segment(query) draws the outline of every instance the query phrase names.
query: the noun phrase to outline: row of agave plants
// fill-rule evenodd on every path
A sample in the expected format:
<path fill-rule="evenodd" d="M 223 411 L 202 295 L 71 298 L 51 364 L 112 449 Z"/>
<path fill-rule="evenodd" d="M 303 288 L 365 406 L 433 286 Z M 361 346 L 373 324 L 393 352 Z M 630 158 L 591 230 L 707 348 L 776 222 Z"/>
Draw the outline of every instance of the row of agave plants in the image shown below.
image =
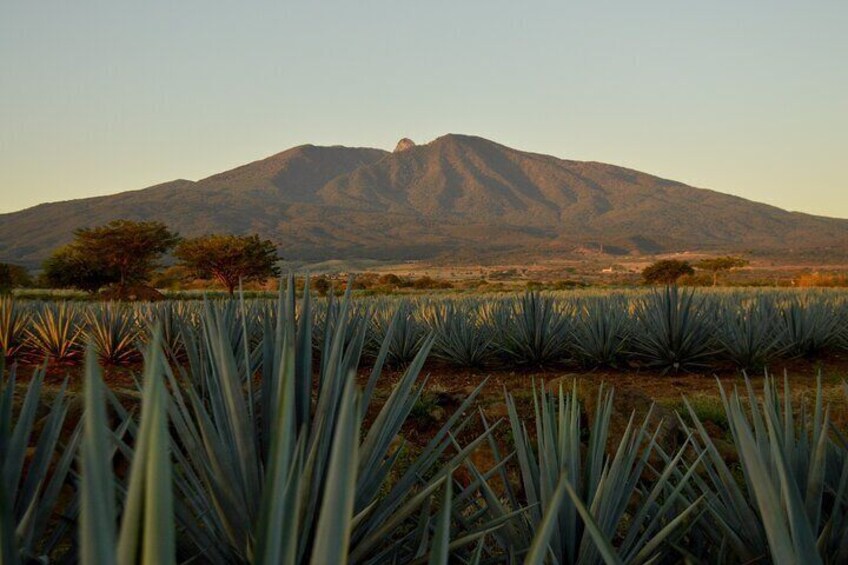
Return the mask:
<path fill-rule="evenodd" d="M 579 401 L 576 389 L 533 387 L 534 419 L 523 421 L 517 400 L 506 393 L 507 422 L 490 422 L 474 406 L 482 382 L 422 448 L 410 452 L 398 437 L 427 381 L 419 375 L 435 339 L 427 338 L 383 404 L 371 406 L 400 317 L 389 323 L 365 386 L 359 389 L 353 376 L 364 354 L 368 331 L 365 318 L 352 317 L 349 298 L 329 312 L 314 365 L 312 301 L 306 295 L 298 318 L 293 292 L 280 297 L 257 342 L 241 339 L 226 305 L 205 303 L 197 328 L 184 328 L 185 363 L 175 363 L 160 319 L 145 346 L 139 401 L 130 405 L 105 386 L 93 344 L 86 349 L 81 421 L 68 421 L 72 396 L 64 384 L 46 403 L 43 367 L 25 384 L 16 385 L 16 368 L 0 372 L 0 558 L 4 564 L 56 561 L 92 564 L 169 563 L 570 563 L 714 562 L 844 563 L 848 555 L 848 442 L 832 420 L 820 384 L 812 407 L 795 406 L 786 383 L 782 401 L 773 380 L 766 378 L 761 400 L 753 391 L 720 390 L 738 466 L 730 466 L 690 406 L 678 419 L 686 439 L 673 448 L 658 441 L 660 425 L 649 415 L 632 419 L 620 435 L 612 433 L 613 391 L 600 390 L 590 419 Z M 471 455 L 488 449 L 492 465 L 480 469 Z M 504 443 L 500 428 L 505 426 L 512 440 Z"/>
<path fill-rule="evenodd" d="M 848 350 L 848 296 L 838 293 L 809 292 L 768 292 L 704 293 L 672 287 L 645 294 L 618 293 L 572 297 L 535 293 L 503 297 L 391 299 L 360 298 L 347 308 L 349 341 L 356 321 L 366 320 L 364 354 L 373 360 L 386 338 L 390 324 L 395 328 L 388 345 L 387 363 L 404 366 L 411 362 L 424 342 L 433 334 L 433 357 L 459 367 L 534 365 L 571 362 L 588 368 L 640 366 L 666 371 L 705 369 L 718 364 L 732 364 L 745 369 L 760 369 L 778 358 L 809 356 L 835 349 Z M 102 363 L 129 364 L 140 360 L 138 341 L 149 341 L 154 320 L 162 321 L 165 342 L 174 352 L 185 352 L 184 336 L 196 331 L 202 323 L 205 305 L 199 301 L 150 304 L 18 302 L 8 298 L 0 300 L 0 348 L 6 358 L 39 363 L 46 357 L 63 364 L 81 363 L 84 343 L 92 343 Z M 237 300 L 219 306 L 234 340 L 245 334 L 250 345 L 258 342 L 267 326 L 274 324 L 276 309 L 273 300 Z M 320 350 L 326 324 L 338 313 L 339 300 L 331 298 L 313 303 L 310 313 L 316 351 Z"/>

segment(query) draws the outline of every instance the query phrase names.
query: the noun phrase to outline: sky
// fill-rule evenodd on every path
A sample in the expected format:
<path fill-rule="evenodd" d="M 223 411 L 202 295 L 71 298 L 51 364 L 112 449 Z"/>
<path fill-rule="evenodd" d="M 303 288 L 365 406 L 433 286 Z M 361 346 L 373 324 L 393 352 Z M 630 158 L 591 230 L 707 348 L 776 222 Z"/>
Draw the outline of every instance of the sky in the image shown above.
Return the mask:
<path fill-rule="evenodd" d="M 576 1 L 291 1 L 260 2 L 147 0 L 143 2 L 2 0 L 0 16 L 0 212 L 10 212 L 44 202 L 115 193 L 180 178 L 196 180 L 303 143 L 391 148 L 404 136 L 422 144 L 448 132 L 479 135 L 516 148 L 572 159 L 603 161 L 798 211 L 848 218 L 848 3 L 844 0 Z"/>

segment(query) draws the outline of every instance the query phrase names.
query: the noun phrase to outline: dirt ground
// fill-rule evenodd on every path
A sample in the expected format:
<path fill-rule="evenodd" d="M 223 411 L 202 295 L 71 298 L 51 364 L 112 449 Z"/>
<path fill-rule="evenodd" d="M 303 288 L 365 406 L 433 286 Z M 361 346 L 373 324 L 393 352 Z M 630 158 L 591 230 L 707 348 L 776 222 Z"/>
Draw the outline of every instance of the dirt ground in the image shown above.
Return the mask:
<path fill-rule="evenodd" d="M 726 389 L 746 386 L 741 372 L 730 369 L 705 374 L 683 373 L 664 375 L 654 371 L 620 370 L 575 371 L 560 367 L 502 370 L 475 369 L 461 370 L 430 361 L 419 378 L 427 378 L 425 388 L 397 439 L 405 446 L 391 474 L 400 476 L 471 392 L 486 382 L 473 408 L 482 411 L 489 425 L 496 427 L 492 435 L 502 458 L 514 451 L 504 394 L 511 394 L 515 400 L 519 416 L 525 422 L 530 433 L 534 434 L 533 386 L 543 386 L 555 391 L 561 386 L 570 391 L 575 382 L 585 410 L 582 417 L 587 430 L 593 416 L 600 385 L 614 389 L 614 410 L 608 446 L 613 449 L 633 412 L 639 424 L 653 405 L 651 429 L 659 426 L 658 442 L 670 453 L 685 440 L 676 411 L 683 413 L 683 397 L 687 398 L 727 462 L 734 466 L 736 458 L 719 393 L 719 382 Z M 787 361 L 772 367 L 773 374 L 782 382 L 785 370 L 796 410 L 804 401 L 811 405 L 815 398 L 816 383 L 820 374 L 825 400 L 830 406 L 833 424 L 848 437 L 848 356 L 830 356 L 824 359 Z M 82 368 L 76 367 L 53 367 L 44 381 L 43 413 L 66 379 L 71 399 L 65 435 L 69 436 L 82 414 Z M 104 371 L 104 380 L 128 409 L 141 398 L 136 383 L 138 368 L 107 367 Z M 390 394 L 403 371 L 388 369 L 383 372 L 364 423 L 366 429 Z M 496 467 L 498 459 L 485 442 L 469 456 L 477 470 L 484 473 Z M 504 467 L 504 476 L 493 476 L 490 483 L 495 492 L 504 492 L 503 478 L 517 489 L 521 489 L 521 477 L 515 464 Z M 481 419 L 472 413 L 473 419 L 455 438 L 460 445 L 466 445 L 485 431 Z M 33 367 L 19 367 L 15 402 L 21 402 Z M 465 464 L 453 471 L 454 480 L 465 486 L 473 484 L 475 473 Z M 749 377 L 756 394 L 762 394 L 763 376 L 758 374 Z M 371 368 L 365 367 L 356 377 L 362 387 L 367 381 Z"/>
<path fill-rule="evenodd" d="M 584 424 L 590 427 L 599 387 L 614 388 L 614 409 L 608 446 L 612 450 L 634 412 L 639 423 L 652 410 L 651 430 L 659 428 L 658 441 L 671 452 L 686 439 L 676 413 L 685 414 L 683 398 L 687 398 L 727 461 L 732 464 L 736 457 L 719 393 L 719 381 L 726 390 L 745 387 L 744 377 L 739 371 L 727 369 L 714 373 L 681 373 L 664 375 L 654 371 L 618 370 L 573 371 L 563 367 L 504 369 L 474 369 L 460 370 L 432 360 L 426 365 L 419 379 L 427 378 L 425 388 L 397 439 L 403 441 L 405 449 L 394 472 L 400 473 L 427 444 L 462 403 L 481 383 L 486 382 L 473 407 L 481 411 L 490 426 L 495 426 L 493 437 L 503 457 L 512 451 L 510 424 L 504 394 L 513 395 L 519 415 L 533 434 L 534 428 L 533 385 L 555 391 L 561 386 L 569 392 L 575 384 L 584 409 Z M 848 379 L 848 357 L 831 355 L 825 359 L 784 361 L 770 369 L 781 382 L 786 373 L 796 409 L 804 402 L 813 405 L 817 379 L 821 376 L 825 402 L 830 405 L 832 422 L 848 437 L 848 392 L 844 384 Z M 44 381 L 43 400 L 46 405 L 66 380 L 71 400 L 65 433 L 69 434 L 82 414 L 82 368 L 76 367 L 53 367 Z M 106 367 L 103 378 L 125 406 L 130 407 L 140 399 L 137 386 L 138 368 Z M 385 369 L 381 376 L 363 425 L 367 428 L 401 376 L 402 370 Z M 475 414 L 455 440 L 465 446 L 485 431 L 482 420 Z M 494 468 L 497 462 L 491 449 L 485 444 L 471 455 L 471 460 L 481 472 Z M 18 367 L 15 402 L 22 401 L 27 383 L 34 367 Z M 470 469 L 464 466 L 454 471 L 455 480 L 467 485 L 473 481 Z M 762 394 L 763 374 L 749 376 L 757 395 Z M 367 382 L 371 367 L 363 367 L 357 378 L 362 388 Z M 506 479 L 520 487 L 520 478 L 511 466 Z M 502 487 L 497 480 L 492 485 L 497 491 Z"/>
<path fill-rule="evenodd" d="M 426 387 L 403 431 L 404 439 L 414 448 L 422 448 L 472 391 L 485 381 L 484 386 L 475 404 L 483 413 L 490 424 L 501 421 L 496 438 L 503 441 L 509 427 L 504 393 L 514 396 L 521 418 L 528 423 L 533 419 L 533 386 L 543 386 L 555 391 L 561 386 L 570 391 L 575 382 L 588 419 L 592 416 L 599 387 L 614 388 L 614 414 L 611 434 L 613 438 L 625 428 L 632 412 L 641 420 L 650 408 L 656 424 L 665 426 L 663 435 L 671 445 L 680 442 L 677 411 L 683 411 L 685 396 L 712 434 L 727 434 L 727 428 L 719 393 L 719 381 L 726 391 L 736 387 L 745 388 L 742 372 L 728 368 L 717 372 L 664 374 L 654 371 L 618 370 L 573 371 L 562 367 L 502 369 L 458 369 L 433 361 L 426 365 L 420 378 L 427 377 Z M 825 402 L 830 403 L 832 420 L 841 430 L 848 430 L 848 396 L 844 383 L 848 381 L 848 356 L 831 355 L 823 359 L 782 361 L 770 369 L 781 387 L 786 374 L 796 408 L 803 402 L 813 403 L 817 379 L 821 376 Z M 136 368 L 108 367 L 104 369 L 104 381 L 121 397 L 132 403 L 138 397 L 135 379 L 140 377 Z M 81 367 L 53 367 L 45 380 L 45 398 L 50 398 L 67 378 L 70 393 L 77 397 L 81 392 Z M 403 373 L 396 369 L 385 369 L 378 384 L 369 415 L 373 417 Z M 18 367 L 20 394 L 33 368 Z M 749 375 L 756 394 L 762 394 L 763 374 Z M 465 432 L 468 438 L 483 431 L 482 424 L 476 420 Z M 365 366 L 357 377 L 363 387 L 371 369 Z M 72 404 L 72 421 L 75 411 L 81 408 L 79 401 Z M 479 461 L 481 467 L 487 467 L 484 461 Z"/>

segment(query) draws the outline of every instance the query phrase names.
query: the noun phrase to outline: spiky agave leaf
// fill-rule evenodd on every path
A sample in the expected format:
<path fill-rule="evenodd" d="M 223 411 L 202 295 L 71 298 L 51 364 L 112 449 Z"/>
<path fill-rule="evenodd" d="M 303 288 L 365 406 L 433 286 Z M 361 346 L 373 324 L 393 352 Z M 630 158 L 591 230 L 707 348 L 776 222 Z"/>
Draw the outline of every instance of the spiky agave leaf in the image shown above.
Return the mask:
<path fill-rule="evenodd" d="M 82 332 L 82 327 L 78 310 L 73 304 L 64 302 L 46 304 L 36 311 L 26 332 L 27 336 L 26 348 L 39 360 L 45 360 L 49 359 L 59 364 L 76 363 L 81 356 L 82 352 L 80 340 Z"/>
<path fill-rule="evenodd" d="M 683 457 L 687 445 L 682 446 L 673 459 L 658 469 L 652 469 L 648 462 L 656 450 L 656 432 L 649 432 L 650 412 L 638 427 L 633 415 L 615 450 L 607 457 L 606 448 L 612 412 L 612 393 L 599 392 L 594 421 L 590 429 L 584 455 L 581 443 L 583 432 L 575 384 L 571 394 L 565 394 L 561 385 L 558 397 L 546 391 L 544 386 L 534 390 L 536 449 L 526 428 L 519 418 L 514 399 L 508 395 L 507 403 L 527 505 L 531 508 L 527 518 L 544 541 L 527 539 L 522 542 L 536 561 L 549 551 L 557 562 L 593 563 L 603 559 L 608 561 L 613 547 L 617 559 L 627 562 L 647 562 L 662 555 L 666 542 L 685 533 L 684 522 L 695 512 L 699 501 L 686 498 L 684 491 L 694 472 L 696 466 L 685 467 Z M 654 474 L 649 481 L 642 477 L 650 470 Z"/>
<path fill-rule="evenodd" d="M 79 433 L 72 430 L 69 442 L 65 447 L 59 442 L 68 408 L 65 382 L 52 399 L 52 404 L 39 432 L 35 435 L 36 413 L 43 401 L 42 395 L 45 367 L 37 369 L 27 387 L 25 396 L 19 410 L 14 411 L 15 371 L 13 367 L 6 380 L 4 361 L 0 357 L 0 476 L 4 493 L 0 510 L 2 551 L 7 555 L 13 553 L 27 559 L 42 559 L 61 538 L 61 526 L 57 527 L 51 539 L 46 539 L 51 519 L 60 499 L 60 493 L 69 472 Z"/>
<path fill-rule="evenodd" d="M 119 442 L 107 425 L 104 398 L 110 396 L 103 386 L 93 347 L 89 348 L 86 364 L 85 401 L 85 435 L 81 449 L 81 521 L 79 533 L 82 560 L 88 564 L 138 564 L 176 563 L 176 539 L 174 523 L 174 506 L 167 416 L 168 398 L 163 379 L 164 357 L 160 343 L 161 337 L 157 330 L 146 352 L 140 422 L 136 429 L 136 442 L 133 450 L 123 447 L 130 457 L 129 473 L 117 537 L 114 526 L 116 515 L 114 496 L 115 478 L 112 472 L 113 443 Z M 135 427 L 125 413 L 123 429 Z"/>
<path fill-rule="evenodd" d="M 422 310 L 422 317 L 435 336 L 433 356 L 462 367 L 480 367 L 491 359 L 493 352 L 493 337 L 490 328 L 481 322 L 477 310 L 477 305 L 466 301 L 461 303 L 449 302 L 441 302 L 424 306 Z"/>
<path fill-rule="evenodd" d="M 359 418 L 359 410 L 357 394 L 350 380 L 340 405 L 326 476 L 326 481 L 315 533 L 315 540 L 334 540 L 334 543 L 317 543 L 311 553 L 310 562 L 315 565 L 326 563 L 347 564 L 354 517 L 353 513 L 357 481 Z"/>
<path fill-rule="evenodd" d="M 671 371 L 702 369 L 708 367 L 710 358 L 715 354 L 713 331 L 703 297 L 697 298 L 693 290 L 682 290 L 675 286 L 670 286 L 661 291 L 654 291 L 639 303 L 637 310 L 638 325 L 633 335 L 633 346 L 635 357 L 650 367 L 660 369 L 663 373 Z"/>
<path fill-rule="evenodd" d="M 176 545 L 170 440 L 168 432 L 168 394 L 164 384 L 164 357 L 161 347 L 161 334 L 156 331 L 147 353 L 145 363 L 144 386 L 138 435 L 129 473 L 128 484 L 117 545 L 117 561 L 122 565 L 141 563 L 146 565 L 176 563 Z"/>
<path fill-rule="evenodd" d="M 554 297 L 536 292 L 529 292 L 494 309 L 489 314 L 491 326 L 497 328 L 496 343 L 506 357 L 515 362 L 526 364 L 541 364 L 559 361 L 567 355 L 568 347 L 570 314 L 564 311 L 568 307 L 558 303 Z"/>
<path fill-rule="evenodd" d="M 632 330 L 632 324 L 628 314 L 627 301 L 621 295 L 586 299 L 581 305 L 574 322 L 571 326 L 571 347 L 575 357 L 588 367 L 608 366 L 614 367 L 621 362 L 627 350 Z"/>
<path fill-rule="evenodd" d="M 135 361 L 138 355 L 137 342 L 140 336 L 140 330 L 137 324 L 135 311 L 120 303 L 111 302 L 103 304 L 99 304 L 87 310 L 85 314 L 85 327 L 84 332 L 88 340 L 94 347 L 101 362 L 105 364 L 116 365 L 125 365 Z"/>
<path fill-rule="evenodd" d="M 10 296 L 0 297 L 0 354 L 6 359 L 14 359 L 25 343 L 26 335 L 25 331 L 30 322 L 31 313 L 29 309 L 25 308 L 18 303 Z"/>
<path fill-rule="evenodd" d="M 389 343 L 388 354 L 386 361 L 392 365 L 403 367 L 412 361 L 417 354 L 428 334 L 425 324 L 420 321 L 416 315 L 414 304 L 408 301 L 404 300 L 399 302 L 389 304 L 385 303 L 381 306 L 376 306 L 371 322 L 371 337 L 370 342 L 373 350 L 378 349 L 381 344 L 388 339 Z M 391 335 L 387 334 L 390 327 L 392 328 Z"/>
<path fill-rule="evenodd" d="M 141 305 L 139 315 L 141 326 L 140 335 L 146 342 L 152 337 L 154 330 L 158 328 L 162 335 L 162 346 L 169 358 L 179 363 L 187 362 L 184 346 L 185 339 L 183 332 L 188 328 L 196 331 L 199 325 L 200 308 L 196 307 L 197 303 L 183 300 L 167 300 L 159 302 Z"/>
<path fill-rule="evenodd" d="M 449 556 L 451 520 L 453 495 L 451 478 L 450 476 L 445 480 L 444 492 L 440 512 L 435 527 L 435 532 L 432 549 L 430 553 L 429 565 L 447 565 Z"/>
<path fill-rule="evenodd" d="M 739 454 L 754 501 L 757 505 L 772 556 L 776 563 L 814 563 L 821 562 L 817 557 L 816 540 L 809 520 L 804 512 L 801 494 L 796 483 L 792 479 L 785 455 L 780 446 L 776 446 L 770 457 L 762 451 L 763 443 L 758 444 L 739 400 L 737 396 L 729 400 L 728 407 L 728 419 L 736 441 Z M 773 442 L 776 438 L 773 418 L 767 416 L 765 420 L 768 437 Z"/>
<path fill-rule="evenodd" d="M 87 349 L 84 388 L 85 409 L 84 416 L 84 431 L 80 449 L 81 476 L 80 481 L 81 515 L 78 535 L 81 561 L 95 565 L 117 563 L 115 520 L 117 515 L 115 500 L 115 489 L 110 452 L 112 443 L 106 417 L 104 386 L 94 350 L 91 346 Z"/>
<path fill-rule="evenodd" d="M 784 340 L 783 345 L 788 352 L 797 356 L 809 356 L 817 353 L 837 343 L 842 328 L 840 326 L 841 318 L 834 310 L 833 303 L 819 296 L 807 295 L 805 296 L 794 296 L 783 304 L 781 311 L 784 330 L 782 335 Z"/>
<path fill-rule="evenodd" d="M 712 519 L 714 540 L 730 545 L 740 560 L 759 559 L 769 554 L 775 562 L 843 562 L 848 556 L 844 540 L 848 533 L 848 452 L 842 442 L 834 440 L 828 407 L 824 404 L 821 381 L 818 382 L 814 409 L 811 416 L 804 405 L 797 411 L 793 404 L 788 378 L 784 379 L 782 403 L 773 380 L 766 374 L 761 401 L 757 397 L 750 382 L 746 377 L 747 400 L 735 389 L 729 393 L 719 385 L 735 448 L 741 463 L 746 489 L 741 488 L 692 408 L 687 407 L 700 441 L 699 449 L 707 455 L 704 459 L 707 473 L 698 486 L 704 492 Z"/>
<path fill-rule="evenodd" d="M 177 462 L 185 484 L 178 484 L 193 515 L 204 521 L 204 531 L 214 532 L 226 561 L 306 562 L 318 548 L 320 528 L 349 528 L 331 520 L 350 520 L 350 559 L 361 562 L 388 549 L 399 554 L 412 551 L 401 542 L 391 543 L 391 536 L 405 526 L 428 497 L 444 480 L 440 460 L 454 445 L 450 432 L 460 429 L 460 412 L 451 417 L 425 450 L 390 489 L 389 482 L 402 450 L 395 440 L 423 387 L 417 380 L 433 341 L 428 338 L 374 419 L 357 447 L 344 437 L 359 424 L 340 426 L 348 417 L 346 404 L 353 395 L 354 378 L 367 336 L 366 319 L 350 316 L 351 299 L 348 293 L 334 315 L 321 360 L 315 402 L 304 380 L 312 377 L 297 357 L 311 351 L 312 332 L 305 322 L 297 323 L 292 278 L 281 290 L 272 327 L 266 319 L 261 342 L 256 349 L 233 348 L 218 327 L 226 322 L 209 309 L 199 338 L 187 345 L 191 376 L 171 381 L 174 397 L 171 414 L 174 425 Z M 355 480 L 353 491 L 335 492 L 336 463 L 340 441 L 346 444 L 345 458 L 356 452 L 356 471 L 344 475 Z M 326 498 L 344 500 L 352 492 L 353 512 L 346 517 L 342 509 L 322 509 Z M 388 353 L 388 346 L 381 348 L 366 390 L 372 392 Z M 482 438 L 462 448 L 453 457 L 453 465 L 467 457 L 482 442 Z M 251 376 L 244 372 L 248 366 L 262 377 L 254 396 Z M 367 409 L 366 402 L 353 408 L 357 423 Z M 465 411 L 477 394 L 477 390 L 460 409 Z M 251 356 L 256 363 L 244 364 L 245 356 Z M 301 305 L 301 316 L 307 315 L 308 305 Z M 193 540 L 201 548 L 205 540 Z"/>
<path fill-rule="evenodd" d="M 736 297 L 723 301 L 718 309 L 715 325 L 717 339 L 720 345 L 722 355 L 728 358 L 739 367 L 747 370 L 763 368 L 773 359 L 786 349 L 783 344 L 785 329 L 781 323 L 780 313 L 773 301 L 761 295 L 747 300 Z"/>

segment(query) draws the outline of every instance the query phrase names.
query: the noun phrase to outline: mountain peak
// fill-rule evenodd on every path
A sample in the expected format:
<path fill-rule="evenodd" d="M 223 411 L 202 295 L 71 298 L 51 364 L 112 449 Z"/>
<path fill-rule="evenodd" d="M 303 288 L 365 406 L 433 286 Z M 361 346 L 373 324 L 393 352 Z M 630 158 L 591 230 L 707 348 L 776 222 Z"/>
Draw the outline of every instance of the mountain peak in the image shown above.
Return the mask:
<path fill-rule="evenodd" d="M 402 152 L 410 149 L 416 146 L 415 142 L 408 138 L 405 137 L 399 140 L 394 150 L 394 153 Z"/>
<path fill-rule="evenodd" d="M 465 134 L 449 133 L 436 138 L 426 145 L 439 148 L 459 148 L 477 150 L 496 148 L 516 151 L 513 149 L 502 145 L 483 137 Z"/>
<path fill-rule="evenodd" d="M 404 137 L 392 154 L 381 149 L 303 145 L 195 182 L 174 182 L 138 191 L 45 205 L 0 216 L 0 258 L 37 266 L 54 248 L 71 240 L 75 229 L 120 218 L 158 220 L 188 237 L 210 232 L 253 233 L 280 242 L 280 250 L 287 259 L 358 258 L 420 259 L 434 257 L 459 257 L 468 252 L 481 256 L 552 256 L 585 246 L 589 242 L 603 242 L 608 253 L 640 253 L 682 250 L 719 250 L 729 252 L 784 249 L 788 239 L 799 249 L 833 249 L 848 253 L 848 221 L 796 214 L 736 197 L 700 189 L 612 165 L 564 160 L 542 154 L 520 151 L 481 137 L 453 133 L 419 146 Z"/>

